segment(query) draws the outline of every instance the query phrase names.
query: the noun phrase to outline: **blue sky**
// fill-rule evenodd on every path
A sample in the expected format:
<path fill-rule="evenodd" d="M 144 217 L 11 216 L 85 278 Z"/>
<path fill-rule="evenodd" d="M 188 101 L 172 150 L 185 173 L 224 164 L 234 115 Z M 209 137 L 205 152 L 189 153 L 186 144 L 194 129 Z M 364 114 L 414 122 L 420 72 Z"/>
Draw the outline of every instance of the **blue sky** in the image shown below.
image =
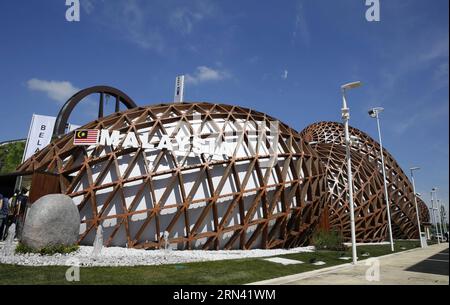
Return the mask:
<path fill-rule="evenodd" d="M 111 85 L 124 91 L 140 105 L 172 101 L 174 80 L 177 74 L 188 74 L 185 96 L 186 101 L 207 101 L 241 105 L 265 112 L 299 130 L 316 121 L 327 120 L 339 121 L 341 104 L 339 86 L 345 82 L 361 80 L 365 85 L 349 93 L 348 101 L 351 109 L 351 124 L 376 138 L 376 124 L 366 113 L 371 106 L 383 106 L 382 127 L 384 144 L 405 170 L 414 164 L 423 167 L 416 177 L 417 187 L 428 202 L 432 186 L 438 186 L 440 199 L 448 206 L 449 154 L 449 59 L 448 55 L 449 33 L 448 0 L 380 0 L 380 22 L 367 22 L 365 15 L 367 8 L 364 0 L 308 0 L 296 1 L 248 0 L 237 1 L 165 0 L 152 1 L 148 0 L 81 0 L 81 22 L 67 22 L 65 0 L 27 1 L 0 1 L 0 66 L 1 118 L 0 141 L 26 137 L 32 113 L 56 115 L 64 101 L 78 89 L 100 84 Z M 94 118 L 97 111 L 88 100 L 71 120 L 75 123 L 85 123 Z"/>

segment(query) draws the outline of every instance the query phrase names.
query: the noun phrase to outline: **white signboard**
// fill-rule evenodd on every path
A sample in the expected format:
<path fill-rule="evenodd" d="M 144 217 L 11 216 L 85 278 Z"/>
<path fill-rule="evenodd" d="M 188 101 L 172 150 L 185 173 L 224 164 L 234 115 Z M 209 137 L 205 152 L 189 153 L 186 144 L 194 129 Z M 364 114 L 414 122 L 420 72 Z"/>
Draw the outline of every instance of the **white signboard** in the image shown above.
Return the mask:
<path fill-rule="evenodd" d="M 184 96 L 184 82 L 185 78 L 184 75 L 181 75 L 176 77 L 175 89 L 174 100 L 175 103 L 179 103 L 183 102 Z"/>
<path fill-rule="evenodd" d="M 80 125 L 70 124 L 69 122 L 68 131 L 66 132 L 70 132 L 77 129 L 81 127 Z"/>
<path fill-rule="evenodd" d="M 26 160 L 34 154 L 48 145 L 51 141 L 52 136 L 55 123 L 56 119 L 55 117 L 46 116 L 33 114 L 24 154 L 24 160 Z"/>

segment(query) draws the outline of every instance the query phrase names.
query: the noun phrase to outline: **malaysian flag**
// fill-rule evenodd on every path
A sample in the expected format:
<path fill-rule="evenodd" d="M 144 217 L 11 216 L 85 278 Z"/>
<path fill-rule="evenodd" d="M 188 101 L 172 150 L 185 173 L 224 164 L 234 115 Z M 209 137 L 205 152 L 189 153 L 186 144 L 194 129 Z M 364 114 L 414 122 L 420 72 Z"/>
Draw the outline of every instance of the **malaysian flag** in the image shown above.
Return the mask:
<path fill-rule="evenodd" d="M 76 145 L 94 145 L 98 144 L 98 142 L 99 130 L 78 130 L 75 132 L 73 144 Z"/>

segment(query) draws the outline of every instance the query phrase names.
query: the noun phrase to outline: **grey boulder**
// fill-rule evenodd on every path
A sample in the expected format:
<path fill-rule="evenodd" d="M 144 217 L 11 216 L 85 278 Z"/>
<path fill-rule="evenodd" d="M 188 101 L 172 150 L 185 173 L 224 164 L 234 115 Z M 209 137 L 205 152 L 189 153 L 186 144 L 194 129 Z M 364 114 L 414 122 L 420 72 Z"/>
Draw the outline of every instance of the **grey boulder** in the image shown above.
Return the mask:
<path fill-rule="evenodd" d="M 27 214 L 23 230 L 21 242 L 25 245 L 34 249 L 39 250 L 46 247 L 63 245 L 68 246 L 76 244 L 79 235 L 80 223 L 80 215 L 78 209 L 70 197 L 62 194 L 51 194 L 42 197 L 33 203 Z"/>

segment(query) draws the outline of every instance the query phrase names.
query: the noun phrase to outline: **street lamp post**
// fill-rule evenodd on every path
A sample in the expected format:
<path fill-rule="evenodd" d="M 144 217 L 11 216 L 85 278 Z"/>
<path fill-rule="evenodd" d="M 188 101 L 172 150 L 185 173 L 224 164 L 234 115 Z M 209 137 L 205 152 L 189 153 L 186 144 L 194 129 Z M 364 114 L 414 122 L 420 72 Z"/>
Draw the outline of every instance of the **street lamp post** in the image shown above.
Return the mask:
<path fill-rule="evenodd" d="M 357 263 L 356 241 L 355 224 L 354 206 L 353 197 L 353 184 L 351 164 L 351 155 L 350 150 L 351 142 L 349 132 L 349 128 L 350 110 L 347 105 L 346 98 L 346 90 L 352 89 L 361 86 L 361 82 L 360 81 L 349 83 L 341 86 L 343 101 L 342 107 L 341 111 L 344 124 L 345 134 L 346 153 L 347 165 L 347 180 L 349 197 L 350 215 L 351 230 L 352 252 L 352 260 L 353 264 Z"/>
<path fill-rule="evenodd" d="M 414 175 L 414 171 L 420 169 L 420 167 L 411 167 L 410 170 L 412 183 L 413 185 L 413 193 L 415 205 L 417 220 L 419 234 L 419 238 L 421 245 L 422 248 L 426 247 L 425 246 L 422 240 L 422 235 L 420 222 L 419 211 L 417 201 L 417 197 L 415 185 Z"/>
<path fill-rule="evenodd" d="M 440 221 L 440 228 L 441 236 L 441 240 L 444 241 L 443 223 L 443 220 L 441 206 L 440 201 L 437 197 L 437 194 L 436 196 L 437 206 L 439 219 Z"/>
<path fill-rule="evenodd" d="M 438 231 L 439 231 L 438 235 L 440 238 L 441 243 L 443 240 L 442 223 L 440 215 L 439 206 L 439 201 L 437 193 L 438 188 L 436 186 L 434 189 L 434 196 L 436 203 L 436 208 L 435 208 L 437 213 L 436 217 L 438 222 L 439 222 L 439 226 L 437 222 L 436 225 Z"/>
<path fill-rule="evenodd" d="M 436 191 L 436 188 L 433 188 L 431 192 L 431 207 L 433 214 L 433 218 L 435 225 L 435 230 L 438 243 L 439 244 L 440 244 L 439 233 L 436 215 L 435 211 L 437 210 L 434 206 L 434 195 Z"/>
<path fill-rule="evenodd" d="M 447 215 L 447 210 L 446 212 L 445 207 L 441 205 L 441 211 L 443 211 L 442 215 L 443 221 L 443 225 L 444 233 L 447 232 L 448 232 L 447 219 L 448 218 Z"/>
<path fill-rule="evenodd" d="M 384 158 L 382 141 L 380 125 L 379 114 L 381 112 L 385 109 L 381 107 L 376 107 L 369 110 L 369 114 L 372 118 L 376 118 L 379 139 L 382 170 L 383 176 L 385 196 L 386 205 L 387 209 L 388 227 L 389 231 L 389 237 L 391 249 L 392 252 L 394 252 L 394 244 L 392 230 L 389 199 L 387 183 L 386 176 Z"/>

